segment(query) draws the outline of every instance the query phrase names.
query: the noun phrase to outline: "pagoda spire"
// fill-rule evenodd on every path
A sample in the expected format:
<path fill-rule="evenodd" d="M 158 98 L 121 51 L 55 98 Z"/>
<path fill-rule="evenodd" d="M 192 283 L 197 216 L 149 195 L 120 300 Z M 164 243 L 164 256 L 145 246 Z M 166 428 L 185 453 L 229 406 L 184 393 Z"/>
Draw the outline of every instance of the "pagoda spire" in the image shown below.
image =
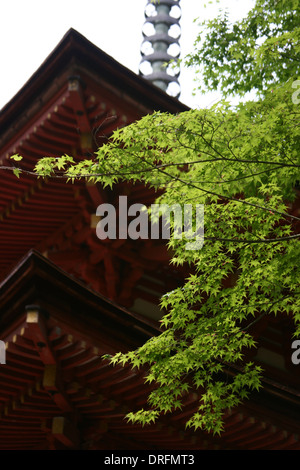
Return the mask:
<path fill-rule="evenodd" d="M 180 0 L 148 0 L 145 10 L 145 21 L 143 29 L 143 34 L 144 38 L 141 47 L 141 51 L 140 74 L 157 86 L 176 98 L 180 97 L 180 86 L 178 78 L 180 73 L 179 67 L 176 63 L 180 55 L 180 48 L 179 41 L 181 33 L 180 26 L 180 19 L 181 15 Z M 172 61 L 173 65 L 169 65 L 170 61 Z"/>

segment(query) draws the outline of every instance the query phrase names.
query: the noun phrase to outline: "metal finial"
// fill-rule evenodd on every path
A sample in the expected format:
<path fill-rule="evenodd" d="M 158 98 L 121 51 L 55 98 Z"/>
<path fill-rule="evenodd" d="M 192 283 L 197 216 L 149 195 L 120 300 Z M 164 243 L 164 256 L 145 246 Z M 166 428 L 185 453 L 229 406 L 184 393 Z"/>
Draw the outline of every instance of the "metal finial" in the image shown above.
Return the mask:
<path fill-rule="evenodd" d="M 158 0 L 154 1 L 148 0 L 145 10 L 145 21 L 143 29 L 143 33 L 144 39 L 141 46 L 141 52 L 142 58 L 140 64 L 140 74 L 157 86 L 161 88 L 169 94 L 178 98 L 180 94 L 180 86 L 178 78 L 180 73 L 178 66 L 175 66 L 180 55 L 180 50 L 179 41 L 181 32 L 180 29 L 180 19 L 181 15 L 180 0 Z M 172 65 L 169 64 L 172 60 Z"/>

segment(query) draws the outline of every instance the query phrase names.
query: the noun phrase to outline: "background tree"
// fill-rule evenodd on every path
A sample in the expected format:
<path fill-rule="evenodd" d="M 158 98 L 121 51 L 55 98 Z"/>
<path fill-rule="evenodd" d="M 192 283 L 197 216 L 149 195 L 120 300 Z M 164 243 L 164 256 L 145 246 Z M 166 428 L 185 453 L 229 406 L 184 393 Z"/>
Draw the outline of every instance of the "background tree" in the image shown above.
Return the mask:
<path fill-rule="evenodd" d="M 195 51 L 186 58 L 186 65 L 195 67 L 199 73 L 202 92 L 203 91 L 220 89 L 224 96 L 228 96 L 238 94 L 242 97 L 245 93 L 254 91 L 261 95 L 275 85 L 282 84 L 299 75 L 299 50 L 300 46 L 299 5 L 299 0 L 256 0 L 254 8 L 249 11 L 247 17 L 232 24 L 226 11 L 212 20 L 202 23 L 202 29 L 195 42 Z"/>
<path fill-rule="evenodd" d="M 231 25 L 226 15 L 208 23 L 208 34 L 203 41 L 198 38 L 195 53 L 188 57 L 188 65 L 203 65 L 204 82 L 208 89 L 221 88 L 225 95 L 254 90 L 258 92 L 257 99 L 233 107 L 224 100 L 210 109 L 191 110 L 176 116 L 164 113 L 156 113 L 115 132 L 111 140 L 99 149 L 94 159 L 77 163 L 69 156 L 41 159 L 36 166 L 36 173 L 43 176 L 63 176 L 69 179 L 85 178 L 111 186 L 119 180 L 143 183 L 163 191 L 156 202 L 170 204 L 203 204 L 205 208 L 205 243 L 201 250 L 187 250 L 188 233 L 181 241 L 172 236 L 169 242 L 173 264 L 190 263 L 191 274 L 182 286 L 167 294 L 161 299 L 162 315 L 162 333 L 135 350 L 109 358 L 112 364 L 129 362 L 134 367 L 146 367 L 147 381 L 155 385 L 149 396 L 149 408 L 129 413 L 128 419 L 145 424 L 156 420 L 161 414 L 181 408 L 183 396 L 191 388 L 198 388 L 200 393 L 199 408 L 187 422 L 188 426 L 216 433 L 222 432 L 224 412 L 247 398 L 252 389 L 260 389 L 263 370 L 245 359 L 245 351 L 256 346 L 251 333 L 251 325 L 265 315 L 292 315 L 295 321 L 295 334 L 300 334 L 299 265 L 299 218 L 290 209 L 296 201 L 300 162 L 299 153 L 299 110 L 295 86 L 299 65 L 299 2 L 295 0 L 284 1 L 258 0 L 246 19 Z"/>

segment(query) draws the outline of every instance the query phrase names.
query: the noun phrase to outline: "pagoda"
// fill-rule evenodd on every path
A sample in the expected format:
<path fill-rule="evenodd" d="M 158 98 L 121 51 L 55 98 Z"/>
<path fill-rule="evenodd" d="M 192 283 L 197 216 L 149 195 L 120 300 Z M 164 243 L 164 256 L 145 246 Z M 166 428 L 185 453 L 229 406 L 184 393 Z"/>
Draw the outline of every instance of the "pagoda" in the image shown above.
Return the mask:
<path fill-rule="evenodd" d="M 72 28 L 23 87 L 0 112 L 0 241 L 0 339 L 6 343 L 6 364 L 0 364 L 0 450 L 129 450 L 211 450 L 266 450 L 271 449 L 300 450 L 299 431 L 299 368 L 291 362 L 292 323 L 289 318 L 280 315 L 276 320 L 266 318 L 256 323 L 253 333 L 261 345 L 253 359 L 263 366 L 265 373 L 262 391 L 252 394 L 250 400 L 225 415 L 225 432 L 220 436 L 212 436 L 200 431 L 187 430 L 184 423 L 197 408 L 200 396 L 197 390 L 186 394 L 183 410 L 161 418 L 157 424 L 143 428 L 124 419 L 127 412 L 146 406 L 150 386 L 144 383 L 144 371 L 119 366 L 113 367 L 101 356 L 132 350 L 160 332 L 159 321 L 161 314 L 158 304 L 161 295 L 182 284 L 187 273 L 187 268 L 174 269 L 169 262 L 171 256 L 163 240 L 100 240 L 96 235 L 96 208 L 104 202 L 116 205 L 120 195 L 126 195 L 129 203 L 149 204 L 155 200 L 155 193 L 141 184 L 120 183 L 109 189 L 80 180 L 68 185 L 63 178 L 38 179 L 33 173 L 34 166 L 40 157 L 68 154 L 79 160 L 89 158 L 111 135 L 113 131 L 156 111 L 179 113 L 189 108 L 147 78 L 130 71 L 94 45 Z M 23 156 L 21 178 L 15 177 L 10 156 L 17 153 Z"/>

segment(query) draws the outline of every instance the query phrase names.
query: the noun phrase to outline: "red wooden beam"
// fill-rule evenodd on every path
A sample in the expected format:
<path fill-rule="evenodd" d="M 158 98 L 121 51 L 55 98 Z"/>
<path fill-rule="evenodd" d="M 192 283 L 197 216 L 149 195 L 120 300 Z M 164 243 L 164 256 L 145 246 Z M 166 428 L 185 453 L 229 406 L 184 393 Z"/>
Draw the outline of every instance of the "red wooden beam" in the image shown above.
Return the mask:
<path fill-rule="evenodd" d="M 81 134 L 91 134 L 91 127 L 85 106 L 83 93 L 79 77 L 74 77 L 69 79 L 68 88 L 69 93 L 71 100 L 71 102 L 76 120 Z"/>
<path fill-rule="evenodd" d="M 27 310 L 27 315 L 26 319 L 27 325 L 30 331 L 31 338 L 44 364 L 56 364 L 56 359 L 50 346 L 47 335 L 46 327 L 38 306 L 28 306 L 26 310 Z"/>
<path fill-rule="evenodd" d="M 67 100 L 68 96 L 68 92 L 65 87 L 60 91 L 59 95 L 50 106 L 48 104 L 47 109 L 44 109 L 40 116 L 35 118 L 34 123 L 32 124 L 21 132 L 17 134 L 12 143 L 9 142 L 8 145 L 4 146 L 1 155 L 0 153 L 0 158 L 8 158 L 15 153 L 20 151 L 20 149 L 24 143 L 30 140 L 30 136 L 35 134 L 40 126 L 53 114 L 57 113 L 58 108 Z"/>

